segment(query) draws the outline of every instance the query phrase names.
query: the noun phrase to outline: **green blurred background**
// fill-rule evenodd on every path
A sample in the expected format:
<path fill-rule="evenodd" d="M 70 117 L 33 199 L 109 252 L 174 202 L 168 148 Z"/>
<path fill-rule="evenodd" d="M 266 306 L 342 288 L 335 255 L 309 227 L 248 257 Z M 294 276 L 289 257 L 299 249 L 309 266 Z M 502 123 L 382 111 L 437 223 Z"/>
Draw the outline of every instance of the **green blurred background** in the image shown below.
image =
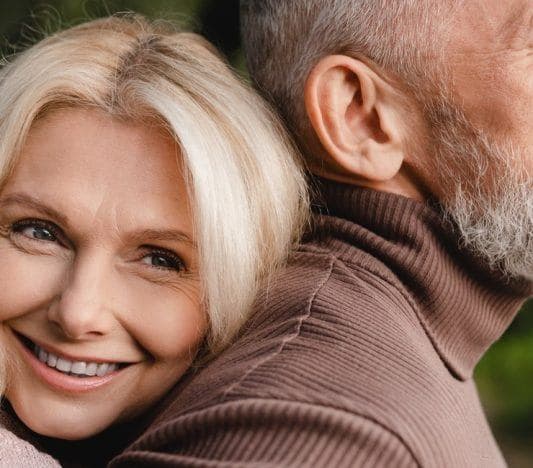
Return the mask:
<path fill-rule="evenodd" d="M 43 32 L 51 32 L 62 26 L 72 25 L 87 19 L 104 16 L 114 12 L 135 11 L 153 18 L 164 18 L 180 24 L 185 28 L 204 34 L 224 52 L 232 64 L 241 71 L 245 72 L 240 46 L 238 27 L 238 0 L 49 0 L 45 2 L 36 0 L 0 0 L 0 49 L 6 57 L 19 48 L 34 42 L 42 36 Z M 477 368 L 476 377 L 481 397 L 495 435 L 511 468 L 533 467 L 533 301 L 529 301 L 502 339 L 491 348 Z"/>

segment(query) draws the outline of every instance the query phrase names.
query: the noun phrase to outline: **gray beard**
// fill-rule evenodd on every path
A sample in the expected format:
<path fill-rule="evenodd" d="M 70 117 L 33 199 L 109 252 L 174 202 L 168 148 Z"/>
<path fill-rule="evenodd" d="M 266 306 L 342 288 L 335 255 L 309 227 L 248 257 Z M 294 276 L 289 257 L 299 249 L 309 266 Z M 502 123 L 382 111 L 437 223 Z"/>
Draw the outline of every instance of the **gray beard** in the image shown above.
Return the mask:
<path fill-rule="evenodd" d="M 443 208 L 445 218 L 456 226 L 463 247 L 483 259 L 492 270 L 498 270 L 509 279 L 522 279 L 533 280 L 533 182 L 529 173 L 531 156 L 526 148 L 517 148 L 509 140 L 500 142 L 475 128 L 461 110 L 445 95 L 425 105 L 427 121 L 430 125 L 430 153 L 435 158 L 428 164 L 432 177 L 438 177 L 442 193 L 439 200 Z"/>

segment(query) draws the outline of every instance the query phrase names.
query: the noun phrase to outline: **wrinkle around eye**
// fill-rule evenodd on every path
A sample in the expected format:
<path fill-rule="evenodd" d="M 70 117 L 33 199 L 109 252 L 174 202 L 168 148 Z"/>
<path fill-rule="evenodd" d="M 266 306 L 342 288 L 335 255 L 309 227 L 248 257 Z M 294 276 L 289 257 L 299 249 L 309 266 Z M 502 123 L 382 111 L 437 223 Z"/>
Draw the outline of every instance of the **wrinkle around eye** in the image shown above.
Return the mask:
<path fill-rule="evenodd" d="M 180 271 L 169 268 L 160 268 L 143 263 L 140 260 L 148 255 L 144 255 L 128 261 L 120 268 L 125 268 L 125 271 L 135 275 L 141 280 L 163 287 L 169 287 L 178 290 L 200 282 L 198 273 L 196 267 L 192 267 L 184 262 L 184 268 Z"/>
<path fill-rule="evenodd" d="M 184 289 L 199 287 L 200 283 L 199 276 L 193 272 L 187 271 L 177 272 L 173 270 L 155 269 L 157 271 L 148 273 L 147 276 L 150 276 L 149 280 L 159 285 L 168 287 L 180 291 L 186 290 Z"/>
<path fill-rule="evenodd" d="M 74 254 L 69 248 L 63 247 L 56 242 L 33 239 L 20 235 L 16 238 L 10 234 L 10 245 L 14 248 L 23 253 L 31 255 L 38 255 L 51 257 L 55 257 L 70 261 Z"/>
<path fill-rule="evenodd" d="M 201 290 L 201 282 L 198 280 L 193 283 L 191 282 L 176 282 L 169 285 L 173 290 L 183 295 L 192 302 L 200 302 L 202 297 Z"/>

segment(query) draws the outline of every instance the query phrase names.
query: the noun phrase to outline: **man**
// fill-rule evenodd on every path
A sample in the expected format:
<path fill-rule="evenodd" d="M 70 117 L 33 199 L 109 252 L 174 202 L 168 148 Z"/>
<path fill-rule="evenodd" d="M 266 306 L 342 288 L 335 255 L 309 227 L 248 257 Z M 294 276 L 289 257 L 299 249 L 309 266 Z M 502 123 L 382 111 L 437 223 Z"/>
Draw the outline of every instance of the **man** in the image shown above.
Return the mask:
<path fill-rule="evenodd" d="M 318 176 L 316 228 L 277 283 L 259 303 L 256 315 L 229 349 L 177 389 L 149 429 L 111 465 L 134 466 L 499 467 L 505 464 L 481 409 L 471 373 L 486 349 L 502 334 L 532 290 L 533 268 L 532 224 L 533 116 L 533 3 L 529 0 L 418 0 L 251 0 L 242 2 L 243 32 L 251 74 L 259 89 L 272 99 L 293 131 L 312 172 Z"/>

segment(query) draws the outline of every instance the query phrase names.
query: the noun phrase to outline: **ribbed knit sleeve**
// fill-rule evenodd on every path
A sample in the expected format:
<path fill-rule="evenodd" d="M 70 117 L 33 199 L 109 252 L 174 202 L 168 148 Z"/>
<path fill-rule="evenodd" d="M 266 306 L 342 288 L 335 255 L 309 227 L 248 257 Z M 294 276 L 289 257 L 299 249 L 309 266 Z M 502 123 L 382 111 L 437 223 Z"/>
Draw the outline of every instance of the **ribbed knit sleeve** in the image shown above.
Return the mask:
<path fill-rule="evenodd" d="M 214 406 L 176 419 L 159 427 L 137 443 L 126 453 L 116 459 L 110 466 L 114 468 L 123 467 L 281 467 L 390 467 L 403 468 L 419 466 L 410 452 L 399 438 L 380 425 L 364 417 L 314 405 L 263 399 L 251 399 L 246 401 L 232 402 Z"/>

